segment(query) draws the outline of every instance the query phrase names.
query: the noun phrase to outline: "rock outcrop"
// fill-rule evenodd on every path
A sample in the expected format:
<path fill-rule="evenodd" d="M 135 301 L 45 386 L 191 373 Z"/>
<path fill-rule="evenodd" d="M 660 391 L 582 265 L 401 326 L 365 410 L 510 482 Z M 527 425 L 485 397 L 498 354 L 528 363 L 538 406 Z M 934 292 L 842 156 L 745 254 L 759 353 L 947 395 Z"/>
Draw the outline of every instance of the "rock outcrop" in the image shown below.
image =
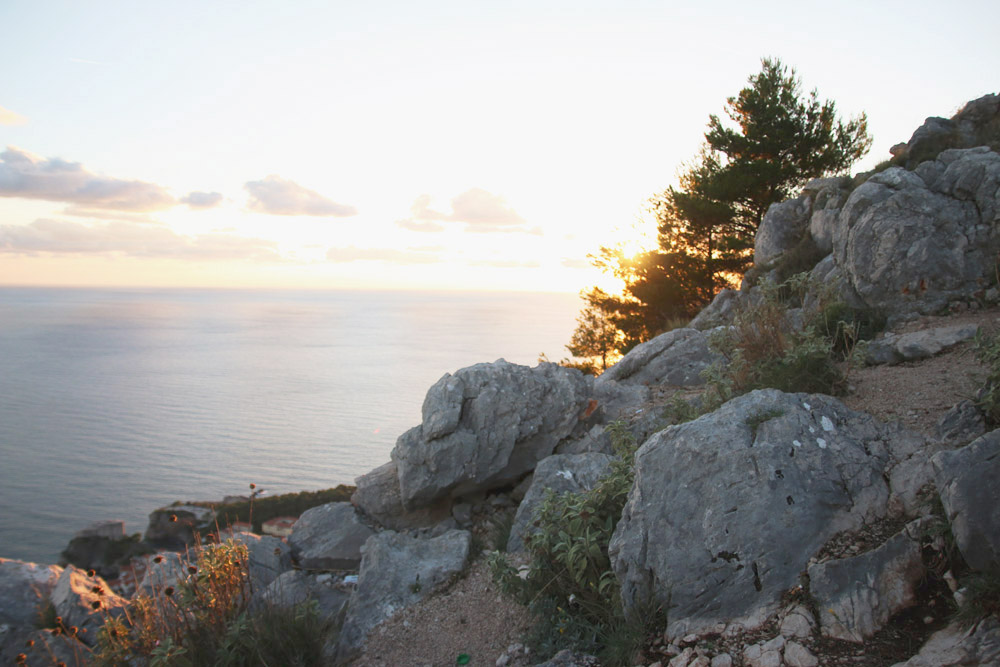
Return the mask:
<path fill-rule="evenodd" d="M 810 558 L 838 531 L 854 530 L 886 515 L 890 489 L 884 477 L 892 462 L 913 445 L 869 416 L 846 409 L 839 401 L 823 395 L 784 394 L 775 390 L 759 390 L 730 401 L 715 412 L 655 434 L 636 453 L 635 482 L 609 548 L 627 607 L 643 603 L 646 595 L 671 604 L 669 636 L 709 630 L 719 623 L 734 622 L 754 628 L 777 610 L 781 595 L 796 586 Z"/>
<path fill-rule="evenodd" d="M 477 364 L 441 378 L 428 392 L 422 408 L 423 423 L 400 436 L 391 454 L 397 466 L 402 504 L 407 510 L 428 505 L 441 498 L 488 490 L 514 482 L 534 468 L 538 461 L 552 454 L 557 445 L 580 428 L 593 392 L 593 380 L 578 371 L 545 362 L 532 369 L 501 360 L 490 364 Z"/>
<path fill-rule="evenodd" d="M 360 521 L 351 503 L 342 502 L 327 504 L 307 510 L 296 523 L 288 540 L 292 554 L 301 567 L 308 569 L 333 570 L 356 570 L 361 562 L 361 548 L 375 532 Z"/>
<path fill-rule="evenodd" d="M 370 538 L 365 546 L 357 587 L 349 602 L 347 614 L 339 639 L 338 656 L 343 660 L 356 654 L 373 628 L 400 610 L 421 600 L 464 569 L 469 555 L 471 536 L 467 531 L 453 530 L 438 537 L 427 539 L 420 539 L 391 531 L 382 532 Z"/>
<path fill-rule="evenodd" d="M 129 601 L 114 594 L 106 582 L 99 577 L 91 576 L 71 565 L 63 570 L 51 595 L 51 600 L 56 612 L 66 627 L 75 627 L 79 629 L 78 637 L 84 643 L 92 646 L 96 644 L 98 631 L 103 625 L 108 616 L 117 616 L 123 614 Z"/>
<path fill-rule="evenodd" d="M 617 363 L 604 372 L 597 380 L 598 384 L 613 382 L 633 384 L 684 386 L 695 386 L 705 384 L 700 372 L 716 358 L 708 347 L 705 332 L 690 328 L 680 328 L 665 333 L 635 347 Z"/>
<path fill-rule="evenodd" d="M 936 484 L 957 545 L 969 566 L 977 570 L 1000 568 L 1000 486 L 997 482 L 1000 478 L 1000 430 L 995 430 L 977 439 L 959 450 L 938 452 L 932 459 L 936 475 Z"/>
<path fill-rule="evenodd" d="M 983 292 L 995 274 L 995 260 L 1000 249 L 1000 201 L 1000 155 L 985 148 L 946 151 L 919 173 L 893 167 L 875 175 L 852 192 L 842 210 L 834 236 L 833 254 L 848 287 L 864 304 L 897 318 L 914 313 L 935 313 L 954 300 L 967 300 Z"/>
<path fill-rule="evenodd" d="M 195 505 L 175 505 L 155 510 L 150 514 L 148 527 L 143 540 L 155 547 L 179 551 L 198 543 L 198 537 L 206 537 L 214 530 L 215 512 L 208 508 Z"/>

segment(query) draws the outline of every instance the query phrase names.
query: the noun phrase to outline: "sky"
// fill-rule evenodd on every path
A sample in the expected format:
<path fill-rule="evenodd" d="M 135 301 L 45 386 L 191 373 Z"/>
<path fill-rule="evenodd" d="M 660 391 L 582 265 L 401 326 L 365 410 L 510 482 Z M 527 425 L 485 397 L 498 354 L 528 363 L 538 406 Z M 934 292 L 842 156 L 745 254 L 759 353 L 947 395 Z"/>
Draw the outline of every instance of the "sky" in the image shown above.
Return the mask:
<path fill-rule="evenodd" d="M 966 101 L 1000 90 L 999 4 L 994 0 L 958 0 L 946 6 L 923 1 L 761 2 L 586 1 L 424 2 L 268 1 L 0 0 L 0 285 L 245 287 L 256 288 L 527 290 L 574 292 L 605 280 L 586 258 L 602 245 L 640 242 L 655 232 L 646 210 L 648 199 L 676 182 L 677 171 L 698 152 L 710 113 L 718 115 L 768 56 L 795 68 L 805 88 L 835 102 L 843 118 L 867 113 L 874 149 L 853 171 L 875 165 L 929 116 L 951 116 Z"/>

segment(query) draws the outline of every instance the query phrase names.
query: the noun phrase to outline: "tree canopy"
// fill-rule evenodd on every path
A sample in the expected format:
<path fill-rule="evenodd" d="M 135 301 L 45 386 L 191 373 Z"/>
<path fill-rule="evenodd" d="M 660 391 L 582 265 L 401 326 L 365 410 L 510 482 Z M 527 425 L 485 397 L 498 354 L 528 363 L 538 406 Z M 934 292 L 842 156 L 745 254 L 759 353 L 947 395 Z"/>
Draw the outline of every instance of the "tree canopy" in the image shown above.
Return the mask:
<path fill-rule="evenodd" d="M 871 143 L 865 114 L 845 121 L 838 118 L 834 101 L 821 101 L 816 90 L 804 95 L 796 72 L 775 59 L 763 59 L 761 70 L 748 78 L 748 85 L 725 103 L 726 120 L 711 114 L 700 153 L 679 174 L 677 187 L 670 187 L 650 199 L 650 209 L 657 223 L 659 249 L 631 258 L 615 247 L 603 247 L 593 259 L 597 265 L 621 278 L 626 285 L 622 295 L 609 295 L 599 300 L 601 308 L 622 334 L 617 341 L 621 353 L 666 329 L 671 321 L 692 318 L 721 288 L 733 284 L 751 265 L 755 233 L 770 205 L 788 199 L 810 179 L 845 171 L 869 150 Z M 594 300 L 588 300 L 588 308 L 594 308 Z"/>

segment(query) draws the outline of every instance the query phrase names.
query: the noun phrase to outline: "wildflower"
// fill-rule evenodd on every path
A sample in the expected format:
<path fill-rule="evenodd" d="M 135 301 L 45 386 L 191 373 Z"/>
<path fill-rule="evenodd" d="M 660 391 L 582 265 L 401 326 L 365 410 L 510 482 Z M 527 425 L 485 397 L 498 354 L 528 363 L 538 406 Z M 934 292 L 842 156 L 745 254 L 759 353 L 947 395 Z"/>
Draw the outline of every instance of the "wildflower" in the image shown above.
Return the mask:
<path fill-rule="evenodd" d="M 88 569 L 87 571 L 87 575 L 88 577 L 92 577 L 96 576 L 96 574 L 95 570 L 91 569 Z"/>
<path fill-rule="evenodd" d="M 23 664 L 26 662 L 27 656 L 23 653 L 19 653 L 15 658 L 15 663 L 19 664 Z"/>
<path fill-rule="evenodd" d="M 100 595 L 102 595 L 104 592 L 103 588 L 99 585 L 95 585 L 91 589 L 93 593 Z"/>
<path fill-rule="evenodd" d="M 69 633 L 72 635 L 76 635 L 79 631 L 79 629 L 75 626 L 71 626 L 69 629 Z"/>
<path fill-rule="evenodd" d="M 171 586 L 167 586 L 163 591 L 164 594 L 168 597 L 172 596 L 174 592 L 174 588 Z"/>
<path fill-rule="evenodd" d="M 58 625 L 62 625 L 63 619 L 60 617 L 62 616 L 59 616 L 55 617 L 55 623 Z"/>
<path fill-rule="evenodd" d="M 91 607 L 95 610 L 99 610 L 102 606 L 100 601 L 95 601 L 91 603 Z"/>
<path fill-rule="evenodd" d="M 160 564 L 164 560 L 162 556 L 158 555 L 157 556 L 153 558 L 154 563 Z"/>
<path fill-rule="evenodd" d="M 194 574 L 198 571 L 196 566 L 192 565 L 189 565 L 187 569 L 187 570 L 190 574 Z"/>
<path fill-rule="evenodd" d="M 29 639 L 29 640 L 26 641 L 25 645 L 27 648 L 31 648 L 34 644 L 34 640 Z"/>
<path fill-rule="evenodd" d="M 169 521 L 172 522 L 177 522 L 177 515 L 175 514 L 171 514 L 169 518 Z"/>

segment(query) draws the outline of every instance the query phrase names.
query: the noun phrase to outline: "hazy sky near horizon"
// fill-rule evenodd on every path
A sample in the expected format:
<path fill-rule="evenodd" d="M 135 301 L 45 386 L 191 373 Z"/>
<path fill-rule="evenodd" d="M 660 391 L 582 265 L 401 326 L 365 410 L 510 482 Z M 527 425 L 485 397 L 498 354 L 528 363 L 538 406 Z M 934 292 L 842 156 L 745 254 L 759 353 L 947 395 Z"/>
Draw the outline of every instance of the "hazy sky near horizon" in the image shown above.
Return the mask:
<path fill-rule="evenodd" d="M 906 140 L 928 115 L 950 116 L 966 101 L 998 90 L 1000 3 L 990 0 L 955 2 L 764 2 L 443 2 L 179 2 L 3 0 L 0 4 L 0 263 L 0 284 L 579 290 L 599 278 L 586 255 L 634 232 L 649 197 L 674 183 L 678 169 L 698 151 L 708 119 L 759 70 L 761 57 L 779 57 L 847 117 L 866 111 L 875 144 L 859 169 L 886 159 L 890 145 Z"/>

